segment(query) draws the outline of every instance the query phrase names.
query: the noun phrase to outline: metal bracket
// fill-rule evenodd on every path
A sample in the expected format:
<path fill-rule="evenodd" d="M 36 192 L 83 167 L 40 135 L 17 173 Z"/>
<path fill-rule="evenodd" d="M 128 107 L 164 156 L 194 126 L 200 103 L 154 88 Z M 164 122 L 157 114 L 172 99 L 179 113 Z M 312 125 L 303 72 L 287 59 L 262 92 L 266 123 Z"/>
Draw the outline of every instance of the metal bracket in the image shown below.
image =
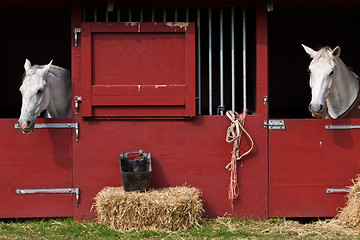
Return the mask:
<path fill-rule="evenodd" d="M 356 129 L 360 129 L 360 125 L 325 125 L 325 127 L 323 127 L 327 130 L 341 130 Z"/>
<path fill-rule="evenodd" d="M 285 125 L 284 120 L 270 120 L 268 121 L 264 120 L 264 128 L 266 128 L 276 130 L 285 130 Z"/>
<path fill-rule="evenodd" d="M 79 124 L 77 123 L 45 123 L 43 124 L 35 124 L 34 127 L 35 129 L 52 128 L 59 128 L 57 129 L 64 128 L 73 128 L 75 129 L 76 141 L 77 143 L 79 140 Z M 21 128 L 17 125 L 19 124 L 14 124 L 14 128 L 16 129 L 20 129 Z"/>
<path fill-rule="evenodd" d="M 340 189 L 328 188 L 327 190 L 326 188 L 326 192 L 327 194 L 342 193 L 348 193 L 351 191 L 348 189 L 344 188 Z"/>
<path fill-rule="evenodd" d="M 83 101 L 84 100 L 82 96 L 75 96 L 74 98 L 75 110 L 75 114 L 78 115 L 79 111 L 79 103 Z"/>
<path fill-rule="evenodd" d="M 74 30 L 74 46 L 77 47 L 78 45 L 78 34 L 82 33 L 81 32 L 81 28 L 79 28 L 75 27 Z"/>
<path fill-rule="evenodd" d="M 80 196 L 80 189 L 78 188 L 57 188 L 55 189 L 16 189 L 16 194 L 20 195 L 33 194 L 75 194 L 77 207 L 79 206 Z"/>
<path fill-rule="evenodd" d="M 266 95 L 263 99 L 263 102 L 266 107 L 268 104 L 268 98 Z"/>

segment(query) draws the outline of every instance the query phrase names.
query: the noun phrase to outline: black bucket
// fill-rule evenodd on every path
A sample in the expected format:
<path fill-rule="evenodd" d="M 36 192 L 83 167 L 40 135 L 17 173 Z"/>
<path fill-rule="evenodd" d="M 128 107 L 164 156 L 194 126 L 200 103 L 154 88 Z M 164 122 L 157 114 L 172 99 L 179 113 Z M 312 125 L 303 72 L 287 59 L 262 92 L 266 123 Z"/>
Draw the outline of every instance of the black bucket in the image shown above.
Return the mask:
<path fill-rule="evenodd" d="M 142 191 L 140 192 L 148 191 L 150 187 L 150 183 L 152 170 L 151 165 L 151 154 L 147 152 L 138 151 L 140 152 L 129 152 L 120 154 L 120 162 L 123 184 L 125 191 Z M 128 159 L 128 155 L 137 155 L 135 159 Z"/>

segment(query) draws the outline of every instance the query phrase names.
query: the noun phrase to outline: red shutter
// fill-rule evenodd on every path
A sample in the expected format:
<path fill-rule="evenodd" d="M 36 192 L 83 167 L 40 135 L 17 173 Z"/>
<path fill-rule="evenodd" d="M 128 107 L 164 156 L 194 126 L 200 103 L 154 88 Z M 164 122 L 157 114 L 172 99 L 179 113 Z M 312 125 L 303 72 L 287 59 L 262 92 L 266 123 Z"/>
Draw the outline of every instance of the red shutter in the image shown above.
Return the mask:
<path fill-rule="evenodd" d="M 190 117 L 195 115 L 195 23 L 82 23 L 81 44 L 82 71 L 81 75 L 83 100 L 82 107 L 82 116 L 87 117 Z"/>

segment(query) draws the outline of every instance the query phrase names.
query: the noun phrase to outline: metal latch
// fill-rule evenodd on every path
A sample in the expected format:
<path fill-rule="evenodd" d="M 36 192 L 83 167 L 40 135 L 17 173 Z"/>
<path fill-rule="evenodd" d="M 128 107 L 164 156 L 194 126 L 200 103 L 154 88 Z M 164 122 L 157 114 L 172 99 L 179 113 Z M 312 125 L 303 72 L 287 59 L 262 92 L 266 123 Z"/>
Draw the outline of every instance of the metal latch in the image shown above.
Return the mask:
<path fill-rule="evenodd" d="M 79 124 L 77 123 L 45 123 L 43 124 L 35 124 L 34 127 L 35 129 L 50 128 L 75 128 L 76 140 L 77 143 L 79 140 Z M 16 129 L 20 129 L 20 128 L 18 124 L 14 124 L 14 128 Z"/>
<path fill-rule="evenodd" d="M 75 114 L 78 115 L 79 111 L 79 103 L 83 101 L 84 100 L 82 96 L 75 96 L 74 99 L 75 110 Z"/>
<path fill-rule="evenodd" d="M 349 189 L 343 188 L 339 189 L 331 188 L 327 188 L 326 191 L 327 194 L 342 193 L 349 193 L 350 191 Z"/>
<path fill-rule="evenodd" d="M 80 189 L 78 188 L 57 188 L 55 189 L 16 189 L 16 194 L 20 195 L 33 194 L 75 194 L 77 207 L 79 206 L 80 196 Z"/>
<path fill-rule="evenodd" d="M 74 30 L 74 46 L 77 47 L 78 45 L 78 34 L 82 33 L 81 32 L 81 28 L 79 28 L 75 27 Z"/>
<path fill-rule="evenodd" d="M 284 120 L 270 120 L 268 121 L 264 120 L 264 128 L 272 129 L 277 130 L 285 130 L 285 125 Z"/>

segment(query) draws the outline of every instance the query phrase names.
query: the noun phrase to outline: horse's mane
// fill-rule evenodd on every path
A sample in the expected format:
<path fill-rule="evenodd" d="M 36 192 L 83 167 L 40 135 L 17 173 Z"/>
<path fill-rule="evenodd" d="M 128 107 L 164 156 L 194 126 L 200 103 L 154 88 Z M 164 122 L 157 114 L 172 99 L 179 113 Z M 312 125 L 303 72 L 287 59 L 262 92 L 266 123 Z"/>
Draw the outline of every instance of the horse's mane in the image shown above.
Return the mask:
<path fill-rule="evenodd" d="M 323 47 L 319 49 L 315 57 L 313 58 L 316 60 L 317 60 L 323 57 L 330 51 L 332 51 L 332 48 L 328 46 L 324 47 Z"/>
<path fill-rule="evenodd" d="M 21 84 L 22 84 L 24 80 L 27 75 L 31 75 L 35 74 L 35 72 L 39 69 L 43 69 L 44 67 L 45 66 L 38 65 L 34 65 L 27 71 L 29 72 L 24 72 L 24 73 L 21 79 Z M 55 75 L 56 75 L 56 70 L 64 70 L 69 71 L 66 69 L 55 65 L 51 65 L 51 67 L 49 71 L 50 74 Z"/>
<path fill-rule="evenodd" d="M 43 66 L 35 65 L 33 65 L 29 70 L 28 72 L 24 72 L 24 73 L 21 79 L 21 84 L 22 84 L 27 74 L 28 75 L 33 75 L 36 71 L 37 70 L 43 68 Z"/>

